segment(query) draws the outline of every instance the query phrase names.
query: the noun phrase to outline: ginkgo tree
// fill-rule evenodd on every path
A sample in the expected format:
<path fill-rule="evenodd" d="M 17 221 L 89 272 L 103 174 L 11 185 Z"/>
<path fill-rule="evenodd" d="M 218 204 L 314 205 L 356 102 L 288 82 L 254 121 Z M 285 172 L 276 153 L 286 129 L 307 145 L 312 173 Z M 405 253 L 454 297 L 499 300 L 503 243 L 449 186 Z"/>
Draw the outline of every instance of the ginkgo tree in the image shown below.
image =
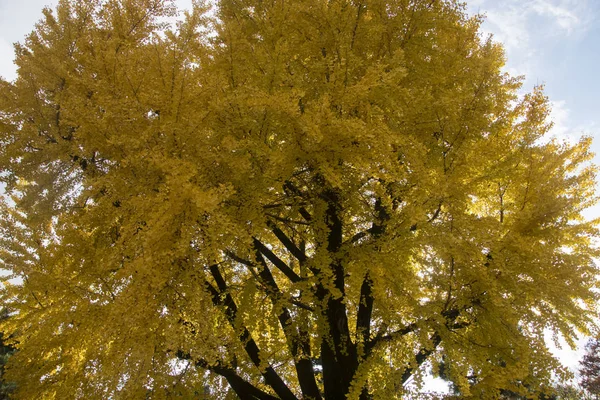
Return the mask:
<path fill-rule="evenodd" d="M 60 0 L 55 11 L 47 9 L 33 32 L 16 48 L 17 79 L 0 82 L 0 179 L 4 188 L 0 240 L 2 266 L 14 279 L 0 291 L 10 315 L 1 328 L 17 348 L 5 374 L 17 386 L 16 399 L 141 399 L 194 398 L 259 400 L 403 398 L 429 369 L 452 381 L 465 398 L 496 398 L 502 390 L 532 397 L 561 370 L 544 341 L 548 333 L 572 341 L 577 332 L 593 329 L 597 283 L 593 258 L 598 255 L 596 222 L 583 219 L 582 212 L 596 201 L 589 138 L 570 145 L 550 138 L 549 103 L 540 87 L 519 97 L 520 80 L 503 72 L 503 47 L 480 34 L 481 16 L 468 17 L 464 4 L 454 0 L 221 0 L 211 6 L 198 1 L 171 26 L 178 10 L 168 0 Z"/>

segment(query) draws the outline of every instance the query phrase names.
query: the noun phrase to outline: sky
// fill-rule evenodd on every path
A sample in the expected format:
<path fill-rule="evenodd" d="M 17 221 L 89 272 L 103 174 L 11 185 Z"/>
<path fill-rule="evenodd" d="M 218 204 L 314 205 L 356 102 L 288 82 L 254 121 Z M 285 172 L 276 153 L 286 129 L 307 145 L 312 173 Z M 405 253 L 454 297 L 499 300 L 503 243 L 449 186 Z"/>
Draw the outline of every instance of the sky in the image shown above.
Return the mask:
<path fill-rule="evenodd" d="M 600 129 L 600 96 L 600 79 L 596 76 L 600 62 L 600 1 L 596 0 L 469 0 L 468 6 L 471 13 L 482 13 L 487 17 L 483 27 L 484 32 L 494 34 L 494 39 L 503 43 L 507 57 L 507 71 L 514 75 L 526 75 L 524 89 L 529 90 L 537 84 L 544 84 L 553 107 L 552 117 L 555 123 L 554 133 L 560 136 L 568 135 L 577 137 L 583 134 L 597 136 Z M 600 140 L 595 146 L 596 152 L 600 153 Z"/>
<path fill-rule="evenodd" d="M 470 14 L 483 14 L 486 18 L 482 28 L 483 35 L 493 34 L 493 39 L 504 44 L 507 60 L 506 71 L 513 75 L 525 75 L 523 92 L 532 90 L 534 86 L 544 84 L 553 108 L 551 118 L 554 123 L 552 134 L 562 139 L 575 140 L 582 135 L 596 137 L 593 148 L 597 154 L 595 163 L 600 164 L 600 80 L 598 76 L 600 69 L 600 0 L 467 0 L 467 8 Z M 34 28 L 34 24 L 41 18 L 41 11 L 44 5 L 55 7 L 57 0 L 0 0 L 0 76 L 11 81 L 17 76 L 14 64 L 12 44 L 21 40 Z M 555 351 L 565 365 L 575 369 L 582 352 L 564 349 Z M 439 390 L 445 387 L 439 381 L 432 381 L 427 386 L 427 390 Z M 175 0 L 181 9 L 190 7 L 192 0 Z M 589 217 L 600 217 L 600 206 L 587 212 Z"/>

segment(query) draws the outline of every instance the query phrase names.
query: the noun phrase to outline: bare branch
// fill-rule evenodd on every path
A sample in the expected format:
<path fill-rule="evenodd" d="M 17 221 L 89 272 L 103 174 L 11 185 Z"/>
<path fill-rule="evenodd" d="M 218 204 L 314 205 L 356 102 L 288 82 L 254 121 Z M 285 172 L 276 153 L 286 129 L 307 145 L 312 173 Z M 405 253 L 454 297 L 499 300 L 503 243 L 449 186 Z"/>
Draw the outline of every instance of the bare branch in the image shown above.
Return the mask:
<path fill-rule="evenodd" d="M 292 255 L 301 262 L 305 262 L 308 258 L 304 252 L 300 250 L 286 234 L 272 222 L 268 222 L 267 224 L 274 234 Z"/>
<path fill-rule="evenodd" d="M 185 353 L 180 350 L 175 354 L 179 359 L 192 361 L 195 366 L 208 370 L 224 377 L 241 400 L 279 400 L 279 398 L 271 395 L 257 388 L 245 380 L 236 373 L 234 369 L 220 365 L 221 363 L 214 365 L 202 359 L 193 360 L 189 353 Z"/>
<path fill-rule="evenodd" d="M 255 237 L 254 244 L 257 249 L 271 261 L 277 268 L 289 278 L 291 282 L 295 283 L 300 281 L 303 279 L 295 273 L 289 266 L 278 257 L 267 247 Z M 297 250 L 301 252 L 300 248 Z"/>
<path fill-rule="evenodd" d="M 292 392 L 271 366 L 264 367 L 258 346 L 245 326 L 240 327 L 237 318 L 237 306 L 228 290 L 227 285 L 219 270 L 218 265 L 214 264 L 209 267 L 210 272 L 217 285 L 218 290 L 213 287 L 210 283 L 205 282 L 205 286 L 211 295 L 214 306 L 224 306 L 227 318 L 232 327 L 239 332 L 239 338 L 243 345 L 246 352 L 256 367 L 260 369 L 262 375 L 266 382 L 282 400 L 298 400 Z"/>

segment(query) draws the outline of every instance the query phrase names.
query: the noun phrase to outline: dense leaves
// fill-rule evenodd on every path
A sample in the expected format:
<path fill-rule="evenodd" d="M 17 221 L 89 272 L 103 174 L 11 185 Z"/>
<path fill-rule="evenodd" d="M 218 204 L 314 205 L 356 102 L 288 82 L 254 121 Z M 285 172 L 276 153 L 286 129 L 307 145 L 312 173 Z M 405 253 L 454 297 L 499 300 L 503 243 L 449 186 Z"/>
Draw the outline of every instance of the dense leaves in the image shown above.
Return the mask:
<path fill-rule="evenodd" d="M 7 372 L 18 388 L 17 399 L 149 398 L 336 399 L 400 398 L 407 395 L 407 381 L 419 383 L 427 363 L 436 371 L 443 359 L 445 374 L 466 398 L 496 398 L 502 390 L 523 395 L 537 392 L 559 368 L 544 343 L 548 332 L 573 340 L 575 330 L 587 331 L 593 325 L 597 225 L 583 219 L 581 212 L 595 202 L 589 138 L 570 145 L 547 138 L 549 105 L 540 88 L 518 99 L 519 80 L 502 73 L 502 47 L 479 35 L 480 17 L 467 17 L 463 6 L 454 0 L 221 0 L 212 12 L 200 2 L 171 29 L 164 24 L 176 12 L 167 0 L 61 1 L 54 13 L 50 11 L 17 49 L 18 78 L 13 82 L 0 81 L 0 177 L 5 187 L 0 236 L 1 262 L 18 280 L 1 293 L 13 316 L 3 324 L 18 349 Z"/>

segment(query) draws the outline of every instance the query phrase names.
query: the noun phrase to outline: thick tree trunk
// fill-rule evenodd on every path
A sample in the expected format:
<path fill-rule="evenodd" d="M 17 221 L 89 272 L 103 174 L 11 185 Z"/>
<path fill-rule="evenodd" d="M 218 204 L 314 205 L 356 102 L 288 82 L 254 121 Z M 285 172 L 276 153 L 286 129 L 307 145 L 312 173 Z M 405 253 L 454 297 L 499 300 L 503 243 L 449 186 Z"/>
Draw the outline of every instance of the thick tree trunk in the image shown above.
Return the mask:
<path fill-rule="evenodd" d="M 321 197 L 327 202 L 326 221 L 329 231 L 327 239 L 327 249 L 333 260 L 330 266 L 334 279 L 335 288 L 341 293 L 341 297 L 336 298 L 329 292 L 324 295 L 326 304 L 325 317 L 330 340 L 324 340 L 321 346 L 323 364 L 324 390 L 326 400 L 345 400 L 358 365 L 356 346 L 351 340 L 345 301 L 345 272 L 337 254 L 342 245 L 343 237 L 343 224 L 339 215 L 340 209 L 338 194 L 333 190 L 325 190 Z"/>

